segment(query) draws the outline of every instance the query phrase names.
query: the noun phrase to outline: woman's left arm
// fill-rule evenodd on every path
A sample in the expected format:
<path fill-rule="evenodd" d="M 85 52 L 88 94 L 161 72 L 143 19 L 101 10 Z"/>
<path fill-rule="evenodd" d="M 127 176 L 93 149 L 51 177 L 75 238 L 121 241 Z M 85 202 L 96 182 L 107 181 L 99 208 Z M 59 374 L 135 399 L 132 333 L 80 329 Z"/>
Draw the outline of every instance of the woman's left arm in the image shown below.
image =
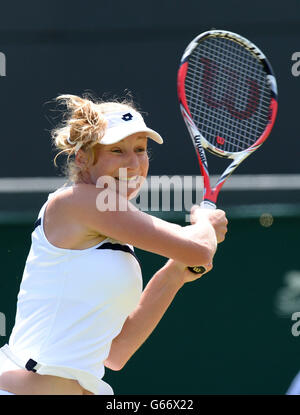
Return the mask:
<path fill-rule="evenodd" d="M 169 260 L 151 279 L 144 290 L 137 308 L 128 316 L 119 335 L 113 339 L 109 355 L 105 362 L 105 366 L 113 370 L 121 370 L 130 358 L 145 341 L 156 327 L 174 298 L 176 294 L 185 282 L 199 278 L 202 274 L 194 274 L 187 270 L 185 266 L 173 260 Z M 207 266 L 209 271 L 211 266 Z"/>

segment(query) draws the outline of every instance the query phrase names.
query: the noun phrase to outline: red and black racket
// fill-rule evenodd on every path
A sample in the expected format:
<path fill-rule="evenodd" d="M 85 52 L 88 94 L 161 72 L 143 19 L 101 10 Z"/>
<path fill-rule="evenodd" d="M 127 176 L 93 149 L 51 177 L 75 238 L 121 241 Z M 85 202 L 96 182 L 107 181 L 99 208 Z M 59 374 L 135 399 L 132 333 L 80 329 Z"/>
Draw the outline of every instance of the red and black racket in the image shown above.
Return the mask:
<path fill-rule="evenodd" d="M 274 124 L 277 112 L 277 83 L 270 64 L 264 54 L 253 43 L 237 34 L 222 30 L 211 30 L 198 35 L 187 47 L 182 57 L 178 73 L 178 95 L 181 112 L 193 142 L 197 155 L 203 179 L 204 192 L 201 206 L 207 208 L 216 208 L 217 197 L 224 183 L 242 161 L 259 148 L 269 135 Z M 215 155 L 233 160 L 220 176 L 215 186 L 211 188 L 207 161 L 204 149 Z M 191 271 L 201 273 L 205 272 L 205 267 L 192 267 Z"/>

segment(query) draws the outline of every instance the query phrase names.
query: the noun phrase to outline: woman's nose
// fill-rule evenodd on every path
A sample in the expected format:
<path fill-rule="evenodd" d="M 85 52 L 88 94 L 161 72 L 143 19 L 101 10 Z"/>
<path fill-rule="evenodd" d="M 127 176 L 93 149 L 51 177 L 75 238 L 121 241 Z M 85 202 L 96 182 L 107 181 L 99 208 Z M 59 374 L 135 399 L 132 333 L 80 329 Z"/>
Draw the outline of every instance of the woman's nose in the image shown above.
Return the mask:
<path fill-rule="evenodd" d="M 130 153 L 128 156 L 127 161 L 127 165 L 126 167 L 131 169 L 133 170 L 139 167 L 139 162 L 138 157 L 136 153 Z"/>

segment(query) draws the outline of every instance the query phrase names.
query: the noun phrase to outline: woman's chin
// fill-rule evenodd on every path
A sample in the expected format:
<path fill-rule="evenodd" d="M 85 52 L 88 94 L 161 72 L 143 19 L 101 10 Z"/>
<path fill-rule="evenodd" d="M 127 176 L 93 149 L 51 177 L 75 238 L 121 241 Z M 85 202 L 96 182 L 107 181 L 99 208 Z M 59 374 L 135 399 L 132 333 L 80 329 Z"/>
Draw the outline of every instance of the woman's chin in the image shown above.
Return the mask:
<path fill-rule="evenodd" d="M 130 200 L 134 199 L 139 193 L 139 191 L 140 189 L 136 190 L 130 191 L 127 192 L 127 199 Z"/>

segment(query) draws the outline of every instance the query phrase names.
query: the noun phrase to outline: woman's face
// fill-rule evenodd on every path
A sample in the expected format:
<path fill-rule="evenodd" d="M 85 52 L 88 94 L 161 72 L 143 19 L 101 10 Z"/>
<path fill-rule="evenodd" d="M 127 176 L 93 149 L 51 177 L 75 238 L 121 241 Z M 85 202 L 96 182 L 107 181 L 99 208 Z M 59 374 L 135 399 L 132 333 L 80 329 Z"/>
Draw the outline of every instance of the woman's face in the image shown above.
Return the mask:
<path fill-rule="evenodd" d="M 147 175 L 149 166 L 149 160 L 147 152 L 147 140 L 146 133 L 136 133 L 129 136 L 117 143 L 109 145 L 97 145 L 96 152 L 96 163 L 88 168 L 88 182 L 96 184 L 100 177 L 108 176 L 114 179 L 113 184 L 117 191 L 127 196 L 128 199 L 135 197 Z"/>

